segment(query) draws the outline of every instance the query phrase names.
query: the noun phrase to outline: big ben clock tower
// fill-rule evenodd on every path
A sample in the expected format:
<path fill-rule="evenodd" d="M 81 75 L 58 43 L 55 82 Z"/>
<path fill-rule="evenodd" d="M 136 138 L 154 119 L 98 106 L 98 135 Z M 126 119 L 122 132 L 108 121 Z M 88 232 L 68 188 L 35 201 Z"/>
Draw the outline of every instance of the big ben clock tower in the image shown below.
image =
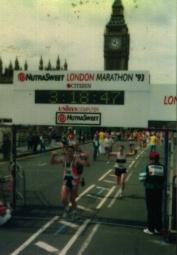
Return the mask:
<path fill-rule="evenodd" d="M 127 70 L 128 68 L 129 52 L 129 34 L 127 26 L 124 19 L 124 12 L 123 14 L 124 9 L 121 0 L 115 0 L 112 6 L 112 12 L 110 20 L 106 26 L 105 32 L 104 35 L 104 70 Z"/>

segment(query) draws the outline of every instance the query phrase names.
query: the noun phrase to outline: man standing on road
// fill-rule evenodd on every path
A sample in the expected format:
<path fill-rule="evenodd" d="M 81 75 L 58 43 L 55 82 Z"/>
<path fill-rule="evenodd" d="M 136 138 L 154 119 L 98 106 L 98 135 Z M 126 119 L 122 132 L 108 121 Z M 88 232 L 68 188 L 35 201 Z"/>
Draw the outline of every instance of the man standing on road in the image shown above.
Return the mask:
<path fill-rule="evenodd" d="M 142 173 L 139 174 L 139 180 L 144 182 L 145 190 L 145 195 L 147 211 L 147 228 L 146 228 L 142 231 L 147 234 L 153 235 L 154 233 L 159 235 L 162 229 L 162 203 L 163 199 L 164 179 L 164 166 L 159 162 L 160 156 L 161 155 L 157 152 L 153 151 L 154 152 L 150 152 L 149 158 L 150 162 Z"/>

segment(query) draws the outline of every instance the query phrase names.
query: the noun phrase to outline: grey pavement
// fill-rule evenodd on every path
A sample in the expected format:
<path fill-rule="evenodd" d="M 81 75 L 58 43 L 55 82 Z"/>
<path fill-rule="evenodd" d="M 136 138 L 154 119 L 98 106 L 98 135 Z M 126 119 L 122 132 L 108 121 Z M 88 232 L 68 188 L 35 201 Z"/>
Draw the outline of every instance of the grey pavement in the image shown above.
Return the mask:
<path fill-rule="evenodd" d="M 18 158 L 19 157 L 30 155 L 42 153 L 44 153 L 40 151 L 40 146 L 37 147 L 37 151 L 35 152 L 31 151 L 33 150 L 29 150 L 28 151 L 27 146 L 18 146 L 16 149 L 16 153 Z M 44 152 L 50 151 L 52 150 L 61 148 L 61 143 L 59 142 L 53 142 L 53 143 L 46 145 L 45 151 Z M 0 152 L 0 161 L 4 161 L 2 152 Z"/>

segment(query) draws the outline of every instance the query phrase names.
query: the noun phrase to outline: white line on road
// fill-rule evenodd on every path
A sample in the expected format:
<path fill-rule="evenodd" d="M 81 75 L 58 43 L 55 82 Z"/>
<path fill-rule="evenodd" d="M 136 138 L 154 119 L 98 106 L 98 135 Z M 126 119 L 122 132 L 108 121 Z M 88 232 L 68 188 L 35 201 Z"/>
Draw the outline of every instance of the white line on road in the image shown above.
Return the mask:
<path fill-rule="evenodd" d="M 103 180 L 103 182 L 114 184 L 115 184 L 115 181 L 107 180 Z"/>
<path fill-rule="evenodd" d="M 90 219 L 86 219 L 88 220 L 84 220 L 86 221 L 81 225 L 77 231 L 65 246 L 59 253 L 59 255 L 65 255 L 71 247 L 76 241 L 78 238 L 82 233 L 85 229 L 91 220 Z"/>
<path fill-rule="evenodd" d="M 115 177 L 115 174 L 109 174 L 110 177 Z"/>
<path fill-rule="evenodd" d="M 78 208 L 84 211 L 93 212 L 93 210 L 89 208 L 79 205 L 77 205 L 77 209 Z"/>
<path fill-rule="evenodd" d="M 129 182 L 128 181 L 132 175 L 133 173 L 132 171 L 127 177 L 125 180 L 125 182 Z"/>
<path fill-rule="evenodd" d="M 96 224 L 90 233 L 88 237 L 83 244 L 81 248 L 77 254 L 78 255 L 82 255 L 87 248 L 90 243 L 91 242 L 94 235 L 98 229 L 98 227 L 101 225 L 97 224 Z"/>
<path fill-rule="evenodd" d="M 57 216 L 54 217 L 49 221 L 41 228 L 28 239 L 19 247 L 13 252 L 9 255 L 16 255 L 20 253 L 22 251 L 32 242 L 43 232 L 51 225 L 57 220 L 60 218 Z"/>
<path fill-rule="evenodd" d="M 48 252 L 53 253 L 59 252 L 60 251 L 56 248 L 44 242 L 40 241 L 34 244 L 39 247 Z"/>
<path fill-rule="evenodd" d="M 48 164 L 45 162 L 40 162 L 40 164 L 39 162 L 37 166 L 42 167 Z"/>
<path fill-rule="evenodd" d="M 133 161 L 132 161 L 130 165 L 127 167 L 130 168 L 135 164 L 135 160 Z"/>
<path fill-rule="evenodd" d="M 113 186 L 102 200 L 98 205 L 96 208 L 96 209 L 100 209 L 106 201 L 110 194 L 115 190 L 116 186 Z"/>
<path fill-rule="evenodd" d="M 93 188 L 95 187 L 94 183 L 93 185 L 91 185 L 79 195 L 76 199 L 77 202 L 81 197 L 82 197 L 89 191 Z"/>
<path fill-rule="evenodd" d="M 72 228 L 78 228 L 78 225 L 67 221 L 61 220 L 58 222 L 64 225 L 68 226 Z"/>
<path fill-rule="evenodd" d="M 109 172 L 107 172 L 98 179 L 98 181 L 100 181 L 104 179 L 106 175 L 107 176 L 112 170 L 111 168 L 110 170 L 107 171 Z"/>
<path fill-rule="evenodd" d="M 96 186 L 97 189 L 109 190 L 109 188 L 107 187 L 100 186 Z"/>
<path fill-rule="evenodd" d="M 99 197 L 95 194 L 96 195 L 88 194 L 87 194 L 87 198 L 88 197 L 96 199 L 103 199 Z"/>
<path fill-rule="evenodd" d="M 109 208 L 112 207 L 112 206 L 115 202 L 116 200 L 119 196 L 121 192 L 120 188 L 116 193 L 114 197 L 108 205 L 107 207 Z"/>

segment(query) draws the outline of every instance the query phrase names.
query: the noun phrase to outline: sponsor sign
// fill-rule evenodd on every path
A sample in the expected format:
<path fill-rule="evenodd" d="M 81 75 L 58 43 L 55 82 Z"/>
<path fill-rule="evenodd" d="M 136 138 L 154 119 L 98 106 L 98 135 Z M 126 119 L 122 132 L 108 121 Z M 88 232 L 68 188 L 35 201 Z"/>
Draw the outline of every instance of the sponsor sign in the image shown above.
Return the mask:
<path fill-rule="evenodd" d="M 64 112 L 57 112 L 56 115 L 56 124 L 67 125 L 86 125 L 100 126 L 101 124 L 101 113 L 82 113 Z"/>
<path fill-rule="evenodd" d="M 144 90 L 149 90 L 150 79 L 149 72 L 145 71 L 65 71 L 49 72 L 39 71 L 38 73 L 32 72 L 25 72 L 21 71 L 14 73 L 14 81 L 15 89 L 24 90 L 44 89 L 63 90 L 100 90 L 100 85 L 102 88 L 102 90 L 137 90 L 135 89 Z"/>

